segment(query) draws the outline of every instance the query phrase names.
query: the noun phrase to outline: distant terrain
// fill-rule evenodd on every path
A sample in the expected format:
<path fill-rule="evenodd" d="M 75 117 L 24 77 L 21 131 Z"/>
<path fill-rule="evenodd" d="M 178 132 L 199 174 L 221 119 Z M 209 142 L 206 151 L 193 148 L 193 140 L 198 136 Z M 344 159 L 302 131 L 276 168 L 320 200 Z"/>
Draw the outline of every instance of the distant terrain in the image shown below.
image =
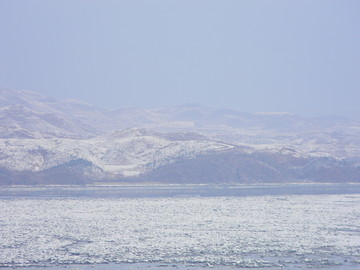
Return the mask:
<path fill-rule="evenodd" d="M 0 88 L 0 184 L 84 184 L 108 182 L 195 183 L 209 183 L 230 184 L 280 182 L 360 182 L 360 122 L 337 116 L 307 118 L 287 113 L 248 113 L 234 110 L 203 107 L 196 105 L 186 105 L 155 109 L 124 108 L 113 110 L 101 108 L 78 100 L 59 100 L 30 91 Z"/>

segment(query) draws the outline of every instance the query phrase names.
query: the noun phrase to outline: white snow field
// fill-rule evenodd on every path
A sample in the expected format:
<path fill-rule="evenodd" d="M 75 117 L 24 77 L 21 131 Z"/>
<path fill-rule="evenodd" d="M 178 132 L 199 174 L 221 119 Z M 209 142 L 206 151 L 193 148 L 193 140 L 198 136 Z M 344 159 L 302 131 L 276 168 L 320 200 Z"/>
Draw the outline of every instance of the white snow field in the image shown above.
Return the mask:
<path fill-rule="evenodd" d="M 163 266 L 163 269 L 194 269 L 201 268 L 230 269 L 234 268 L 283 269 L 360 269 L 360 194 L 354 195 L 290 195 L 235 197 L 195 197 L 103 198 L 0 198 L 0 268 L 9 268 L 40 269 L 45 266 L 49 269 L 61 269 L 65 267 L 72 269 L 102 269 L 99 265 L 108 264 L 104 269 L 142 269 Z"/>

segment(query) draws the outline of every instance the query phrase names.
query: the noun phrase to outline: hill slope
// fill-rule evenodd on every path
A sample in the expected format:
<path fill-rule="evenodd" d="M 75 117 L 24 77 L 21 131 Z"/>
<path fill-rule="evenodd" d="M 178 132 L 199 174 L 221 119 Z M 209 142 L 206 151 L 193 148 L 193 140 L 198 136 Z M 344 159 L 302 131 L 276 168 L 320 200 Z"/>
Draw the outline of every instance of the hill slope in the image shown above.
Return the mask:
<path fill-rule="evenodd" d="M 320 181 L 324 182 L 360 181 L 360 123 L 341 117 L 306 118 L 286 113 L 265 113 L 251 114 L 233 110 L 209 108 L 193 105 L 187 105 L 156 109 L 141 109 L 127 108 L 112 110 L 101 108 L 76 100 L 58 100 L 29 91 L 15 90 L 0 88 L 0 184 L 21 183 L 85 183 L 101 180 L 141 181 L 186 183 L 197 182 L 249 183 L 253 182 Z"/>

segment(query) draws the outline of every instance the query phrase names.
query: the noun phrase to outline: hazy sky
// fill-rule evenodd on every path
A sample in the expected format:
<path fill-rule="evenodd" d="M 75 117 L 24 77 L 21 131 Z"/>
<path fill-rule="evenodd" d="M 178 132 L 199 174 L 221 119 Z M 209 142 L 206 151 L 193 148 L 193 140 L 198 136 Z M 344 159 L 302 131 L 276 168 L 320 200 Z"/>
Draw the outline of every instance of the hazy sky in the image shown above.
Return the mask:
<path fill-rule="evenodd" d="M 59 98 L 75 98 L 108 108 L 131 107 L 151 108 L 188 103 L 196 103 L 206 106 L 233 108 L 247 112 L 268 111 L 286 111 L 303 115 L 317 115 L 336 114 L 360 119 L 360 0 L 295 0 L 291 1 L 251 0 L 142 0 L 112 0 L 0 0 L 0 85 L 12 88 L 33 90 Z"/>

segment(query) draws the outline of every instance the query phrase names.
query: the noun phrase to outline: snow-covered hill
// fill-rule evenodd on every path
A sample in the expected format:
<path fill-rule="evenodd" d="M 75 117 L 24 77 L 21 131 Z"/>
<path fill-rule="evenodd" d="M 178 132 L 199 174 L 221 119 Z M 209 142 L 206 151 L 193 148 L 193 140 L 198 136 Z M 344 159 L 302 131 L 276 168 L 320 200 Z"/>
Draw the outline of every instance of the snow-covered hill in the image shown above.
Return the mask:
<path fill-rule="evenodd" d="M 148 131 L 144 129 L 129 129 L 131 130 L 118 131 L 89 139 L 66 139 L 62 138 L 40 139 L 0 139 L 0 167 L 16 171 L 42 171 L 75 160 L 83 159 L 91 162 L 96 166 L 101 169 L 106 177 L 116 177 L 136 176 L 163 165 L 168 164 L 184 159 L 191 159 L 198 155 L 214 153 L 234 148 L 234 146 L 224 143 L 209 140 L 202 136 L 190 133 L 179 133 L 167 134 Z"/>
<path fill-rule="evenodd" d="M 242 146 L 248 146 L 256 149 L 276 152 L 285 148 L 290 149 L 313 156 L 331 156 L 341 159 L 351 159 L 360 157 L 360 122 L 337 116 L 307 118 L 285 113 L 262 113 L 252 114 L 234 110 L 210 108 L 193 105 L 187 105 L 156 109 L 146 109 L 126 108 L 111 110 L 100 108 L 84 102 L 75 100 L 58 100 L 29 91 L 15 90 L 0 88 L 0 138 L 37 138 L 41 137 L 66 138 L 88 138 L 118 130 L 133 128 L 143 128 L 165 132 L 195 132 L 200 133 L 215 140 L 219 140 Z"/>
<path fill-rule="evenodd" d="M 193 105 L 187 105 L 156 109 L 145 109 L 125 108 L 113 110 L 104 109 L 76 100 L 59 100 L 29 91 L 0 88 L 0 179 L 32 179 L 43 177 L 43 183 L 49 176 L 60 179 L 62 173 L 90 179 L 155 179 L 156 177 L 176 179 L 192 178 L 206 175 L 220 179 L 241 179 L 265 181 L 267 176 L 271 179 L 312 179 L 312 175 L 318 175 L 316 179 L 323 179 L 337 173 L 336 180 L 344 176 L 356 181 L 360 163 L 360 123 L 355 121 L 340 117 L 306 118 L 286 113 L 246 113 L 234 110 L 210 108 Z M 184 164 L 188 167 L 194 166 L 193 175 L 181 174 L 185 169 Z M 176 171 L 179 178 L 169 175 Z M 277 164 L 272 164 L 270 160 L 277 160 Z M 207 173 L 214 169 L 212 176 Z M 296 170 L 289 169 L 297 166 Z"/>

